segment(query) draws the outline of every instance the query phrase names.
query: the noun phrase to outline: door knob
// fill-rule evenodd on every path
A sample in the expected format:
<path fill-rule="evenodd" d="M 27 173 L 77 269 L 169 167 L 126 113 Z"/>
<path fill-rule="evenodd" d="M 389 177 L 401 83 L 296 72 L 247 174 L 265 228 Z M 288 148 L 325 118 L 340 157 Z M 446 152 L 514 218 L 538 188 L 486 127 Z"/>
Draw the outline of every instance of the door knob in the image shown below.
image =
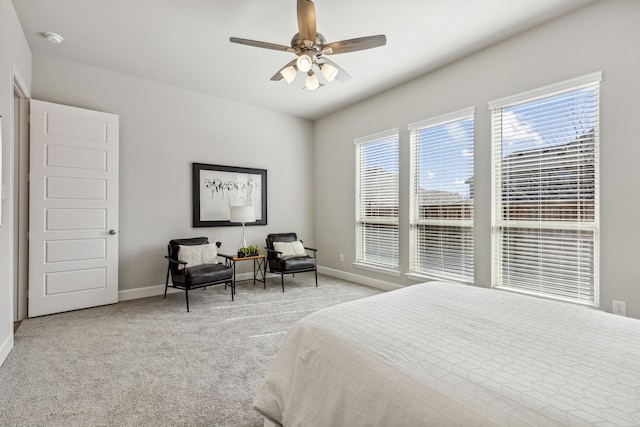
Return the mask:
<path fill-rule="evenodd" d="M 109 229 L 109 234 L 112 235 L 113 235 L 117 234 L 116 230 L 112 229 L 110 231 Z"/>

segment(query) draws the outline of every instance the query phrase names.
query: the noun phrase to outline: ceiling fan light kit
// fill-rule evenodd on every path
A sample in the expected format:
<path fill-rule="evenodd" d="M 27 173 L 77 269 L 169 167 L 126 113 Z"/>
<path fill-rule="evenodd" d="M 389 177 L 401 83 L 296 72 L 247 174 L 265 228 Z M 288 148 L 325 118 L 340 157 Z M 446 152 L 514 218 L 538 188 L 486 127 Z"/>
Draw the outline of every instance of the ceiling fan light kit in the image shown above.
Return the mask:
<path fill-rule="evenodd" d="M 287 66 L 280 71 L 280 72 L 282 76 L 289 85 L 295 78 L 297 74 L 297 69 L 293 66 Z"/>
<path fill-rule="evenodd" d="M 315 90 L 322 86 L 319 81 L 314 69 L 319 70 L 326 81 L 331 82 L 335 79 L 344 82 L 351 78 L 349 74 L 325 56 L 330 55 L 353 52 L 382 46 L 386 45 L 386 35 L 380 35 L 364 37 L 327 43 L 323 35 L 316 31 L 315 0 L 297 0 L 297 7 L 298 33 L 293 36 L 290 47 L 282 45 L 246 39 L 231 37 L 231 42 L 249 46 L 294 53 L 297 57 L 278 71 L 270 80 L 277 81 L 284 79 L 287 83 L 291 83 L 295 78 L 298 70 L 306 74 L 306 90 Z"/>
<path fill-rule="evenodd" d="M 307 75 L 306 82 L 306 89 L 309 90 L 315 90 L 319 88 L 320 84 L 318 79 L 313 71 L 310 70 Z"/>
<path fill-rule="evenodd" d="M 310 55 L 304 54 L 302 54 L 298 57 L 297 62 L 297 69 L 305 73 L 311 70 L 312 67 L 314 63 L 314 61 Z"/>
<path fill-rule="evenodd" d="M 326 64 L 321 64 L 320 67 L 321 72 L 325 78 L 328 82 L 332 82 L 336 77 L 338 73 L 338 69 L 329 64 L 324 63 Z"/>

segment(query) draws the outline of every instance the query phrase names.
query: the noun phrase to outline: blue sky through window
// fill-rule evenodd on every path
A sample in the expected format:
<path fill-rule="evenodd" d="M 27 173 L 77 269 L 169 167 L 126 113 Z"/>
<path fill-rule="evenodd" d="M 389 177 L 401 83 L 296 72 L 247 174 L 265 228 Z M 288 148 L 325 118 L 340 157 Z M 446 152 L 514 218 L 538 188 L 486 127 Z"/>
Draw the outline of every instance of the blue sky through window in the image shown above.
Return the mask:
<path fill-rule="evenodd" d="M 570 143 L 587 134 L 595 128 L 597 109 L 597 88 L 588 87 L 520 104 L 502 109 L 502 138 L 503 142 L 502 149 L 503 157 L 518 152 L 552 147 Z"/>
<path fill-rule="evenodd" d="M 392 174 L 398 174 L 399 170 L 398 157 L 398 145 L 389 143 L 399 138 L 395 137 L 393 138 L 387 138 L 377 141 L 368 143 L 366 149 L 362 151 L 363 163 L 367 169 L 378 168 L 382 169 Z"/>
<path fill-rule="evenodd" d="M 417 153 L 419 185 L 421 189 L 429 191 L 445 191 L 459 194 L 467 200 L 470 196 L 470 185 L 469 180 L 473 174 L 474 127 L 473 116 L 460 120 L 418 130 L 418 148 Z"/>
<path fill-rule="evenodd" d="M 597 88 L 588 87 L 508 107 L 502 108 L 502 157 L 518 152 L 540 149 L 571 143 L 594 129 L 597 118 Z M 417 152 L 419 185 L 421 189 L 428 191 L 443 191 L 457 193 L 466 199 L 471 197 L 469 179 L 473 178 L 474 146 L 474 127 L 473 117 L 417 130 L 418 141 L 429 141 Z M 367 168 L 380 168 L 391 174 L 398 174 L 397 147 L 387 146 L 383 151 L 371 150 L 377 154 L 370 156 L 364 153 L 364 163 Z M 385 139 L 371 144 L 387 144 L 389 140 Z"/>

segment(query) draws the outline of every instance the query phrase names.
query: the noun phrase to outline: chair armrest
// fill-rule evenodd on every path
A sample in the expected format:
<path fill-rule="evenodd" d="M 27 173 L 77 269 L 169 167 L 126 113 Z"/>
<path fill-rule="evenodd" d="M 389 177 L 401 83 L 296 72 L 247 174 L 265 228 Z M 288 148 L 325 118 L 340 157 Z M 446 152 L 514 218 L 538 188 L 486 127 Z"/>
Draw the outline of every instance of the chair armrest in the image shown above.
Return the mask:
<path fill-rule="evenodd" d="M 218 253 L 218 256 L 221 257 L 222 257 L 228 260 L 233 260 L 233 256 L 231 255 L 226 254 Z"/>
<path fill-rule="evenodd" d="M 305 250 L 310 250 L 316 252 L 319 250 L 314 248 L 308 247 L 304 247 Z"/>
<path fill-rule="evenodd" d="M 187 265 L 187 262 L 182 261 L 175 259 L 172 258 L 168 256 L 165 256 L 165 258 L 169 260 L 170 264 L 171 263 L 182 265 Z"/>
<path fill-rule="evenodd" d="M 280 251 L 274 250 L 276 249 L 271 249 L 267 247 L 265 247 L 268 253 L 272 253 L 275 254 L 276 258 L 279 259 L 281 258 L 282 254 L 282 252 Z"/>

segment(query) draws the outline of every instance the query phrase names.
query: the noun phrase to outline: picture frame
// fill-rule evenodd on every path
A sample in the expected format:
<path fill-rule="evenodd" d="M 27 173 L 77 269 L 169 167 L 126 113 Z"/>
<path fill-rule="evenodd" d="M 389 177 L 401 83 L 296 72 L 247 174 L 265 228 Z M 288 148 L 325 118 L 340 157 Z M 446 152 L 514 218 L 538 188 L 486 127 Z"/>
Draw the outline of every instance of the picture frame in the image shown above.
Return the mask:
<path fill-rule="evenodd" d="M 192 163 L 193 227 L 235 226 L 239 226 L 243 224 L 230 222 L 230 206 L 254 206 L 256 210 L 255 215 L 257 221 L 245 224 L 249 226 L 267 224 L 267 170 L 259 169 L 198 163 Z"/>

